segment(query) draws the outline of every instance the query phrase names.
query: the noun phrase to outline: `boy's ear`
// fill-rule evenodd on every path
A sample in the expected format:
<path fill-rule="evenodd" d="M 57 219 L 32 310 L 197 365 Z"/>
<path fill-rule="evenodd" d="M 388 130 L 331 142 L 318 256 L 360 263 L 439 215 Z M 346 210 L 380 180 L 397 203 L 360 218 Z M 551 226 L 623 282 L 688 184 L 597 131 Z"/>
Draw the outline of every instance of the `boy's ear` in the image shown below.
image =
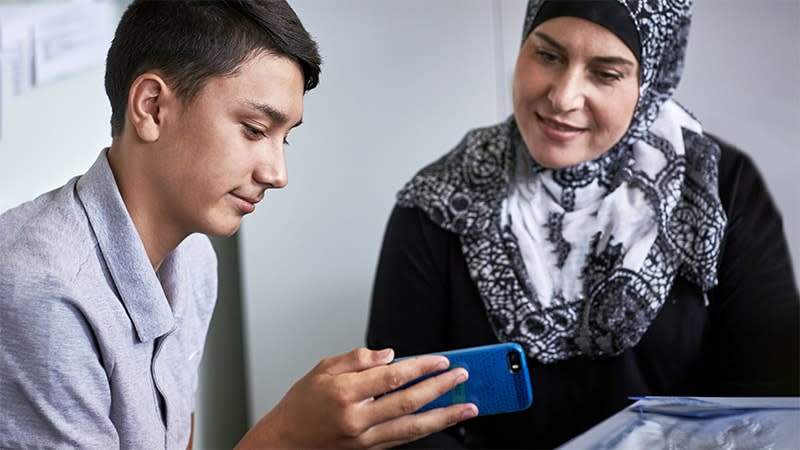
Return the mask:
<path fill-rule="evenodd" d="M 151 72 L 147 72 L 138 76 L 133 82 L 129 90 L 127 117 L 139 138 L 146 142 L 156 142 L 160 136 L 166 100 L 172 93 L 162 77 L 158 74 Z"/>

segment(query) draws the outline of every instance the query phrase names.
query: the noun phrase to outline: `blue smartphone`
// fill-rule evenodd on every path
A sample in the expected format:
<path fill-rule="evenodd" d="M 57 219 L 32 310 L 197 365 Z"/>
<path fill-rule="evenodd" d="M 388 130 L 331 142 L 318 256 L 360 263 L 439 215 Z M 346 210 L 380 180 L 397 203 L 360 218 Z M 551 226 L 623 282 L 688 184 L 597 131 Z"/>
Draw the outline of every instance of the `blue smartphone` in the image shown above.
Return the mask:
<path fill-rule="evenodd" d="M 532 390 L 525 355 L 521 346 L 515 343 L 502 343 L 434 353 L 448 357 L 451 369 L 461 367 L 468 371 L 468 380 L 416 411 L 420 412 L 459 403 L 474 403 L 478 408 L 479 416 L 505 413 L 527 409 L 532 403 Z M 409 386 L 436 374 L 417 379 L 405 387 Z"/>

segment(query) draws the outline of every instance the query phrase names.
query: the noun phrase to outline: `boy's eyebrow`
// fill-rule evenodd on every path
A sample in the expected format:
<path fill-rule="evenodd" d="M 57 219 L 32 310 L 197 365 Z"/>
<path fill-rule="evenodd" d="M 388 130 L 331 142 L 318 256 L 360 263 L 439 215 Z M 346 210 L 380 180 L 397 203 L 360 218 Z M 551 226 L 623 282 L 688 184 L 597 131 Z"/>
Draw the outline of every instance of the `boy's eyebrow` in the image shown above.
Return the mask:
<path fill-rule="evenodd" d="M 635 66 L 636 64 L 628 59 L 617 56 L 598 56 L 591 59 L 606 64 L 617 64 Z M 534 31 L 533 34 L 546 42 L 550 45 L 554 47 L 559 51 L 563 53 L 567 53 L 567 49 L 557 41 L 555 39 L 540 31 Z"/>
<path fill-rule="evenodd" d="M 285 113 L 270 105 L 266 104 L 261 104 L 250 101 L 245 102 L 252 108 L 260 112 L 274 122 L 280 124 L 284 124 L 288 122 L 288 117 Z M 291 127 L 294 128 L 302 124 L 302 119 L 301 119 Z"/>

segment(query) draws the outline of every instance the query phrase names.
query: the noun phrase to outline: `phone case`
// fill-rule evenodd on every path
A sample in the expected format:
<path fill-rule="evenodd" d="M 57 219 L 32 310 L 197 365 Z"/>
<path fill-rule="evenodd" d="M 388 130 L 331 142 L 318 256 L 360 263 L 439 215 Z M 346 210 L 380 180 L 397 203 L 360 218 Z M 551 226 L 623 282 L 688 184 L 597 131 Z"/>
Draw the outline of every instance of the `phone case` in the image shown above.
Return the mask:
<path fill-rule="evenodd" d="M 420 409 L 419 412 L 460 403 L 474 403 L 478 408 L 480 416 L 511 412 L 526 409 L 532 404 L 532 390 L 525 356 L 521 346 L 515 343 L 497 344 L 436 353 L 447 357 L 450 361 L 450 369 L 463 366 L 469 373 L 468 380 Z"/>

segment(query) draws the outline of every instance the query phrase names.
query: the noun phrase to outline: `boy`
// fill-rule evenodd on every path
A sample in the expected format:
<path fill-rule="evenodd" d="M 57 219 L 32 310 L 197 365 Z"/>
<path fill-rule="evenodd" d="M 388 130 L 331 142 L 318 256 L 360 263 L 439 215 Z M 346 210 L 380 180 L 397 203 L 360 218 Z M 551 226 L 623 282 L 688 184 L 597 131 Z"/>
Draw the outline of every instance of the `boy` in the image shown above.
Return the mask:
<path fill-rule="evenodd" d="M 0 447 L 183 448 L 191 445 L 192 419 L 199 361 L 216 296 L 216 259 L 205 234 L 224 236 L 236 232 L 244 215 L 253 212 L 267 189 L 283 187 L 288 182 L 283 150 L 288 133 L 301 123 L 304 93 L 317 85 L 320 59 L 316 46 L 286 1 L 161 1 L 135 0 L 122 17 L 106 60 L 106 89 L 112 108 L 112 142 L 86 173 L 62 187 L 0 215 L 0 399 Z M 446 358 L 430 356 L 389 365 L 393 352 L 359 349 L 326 359 L 293 386 L 284 398 L 241 439 L 240 448 L 289 447 L 366 447 L 394 445 L 424 436 L 478 413 L 474 405 L 459 405 L 420 414 L 409 413 L 467 379 L 464 369 L 451 370 L 393 395 L 379 396 L 417 377 L 447 368 Z"/>

